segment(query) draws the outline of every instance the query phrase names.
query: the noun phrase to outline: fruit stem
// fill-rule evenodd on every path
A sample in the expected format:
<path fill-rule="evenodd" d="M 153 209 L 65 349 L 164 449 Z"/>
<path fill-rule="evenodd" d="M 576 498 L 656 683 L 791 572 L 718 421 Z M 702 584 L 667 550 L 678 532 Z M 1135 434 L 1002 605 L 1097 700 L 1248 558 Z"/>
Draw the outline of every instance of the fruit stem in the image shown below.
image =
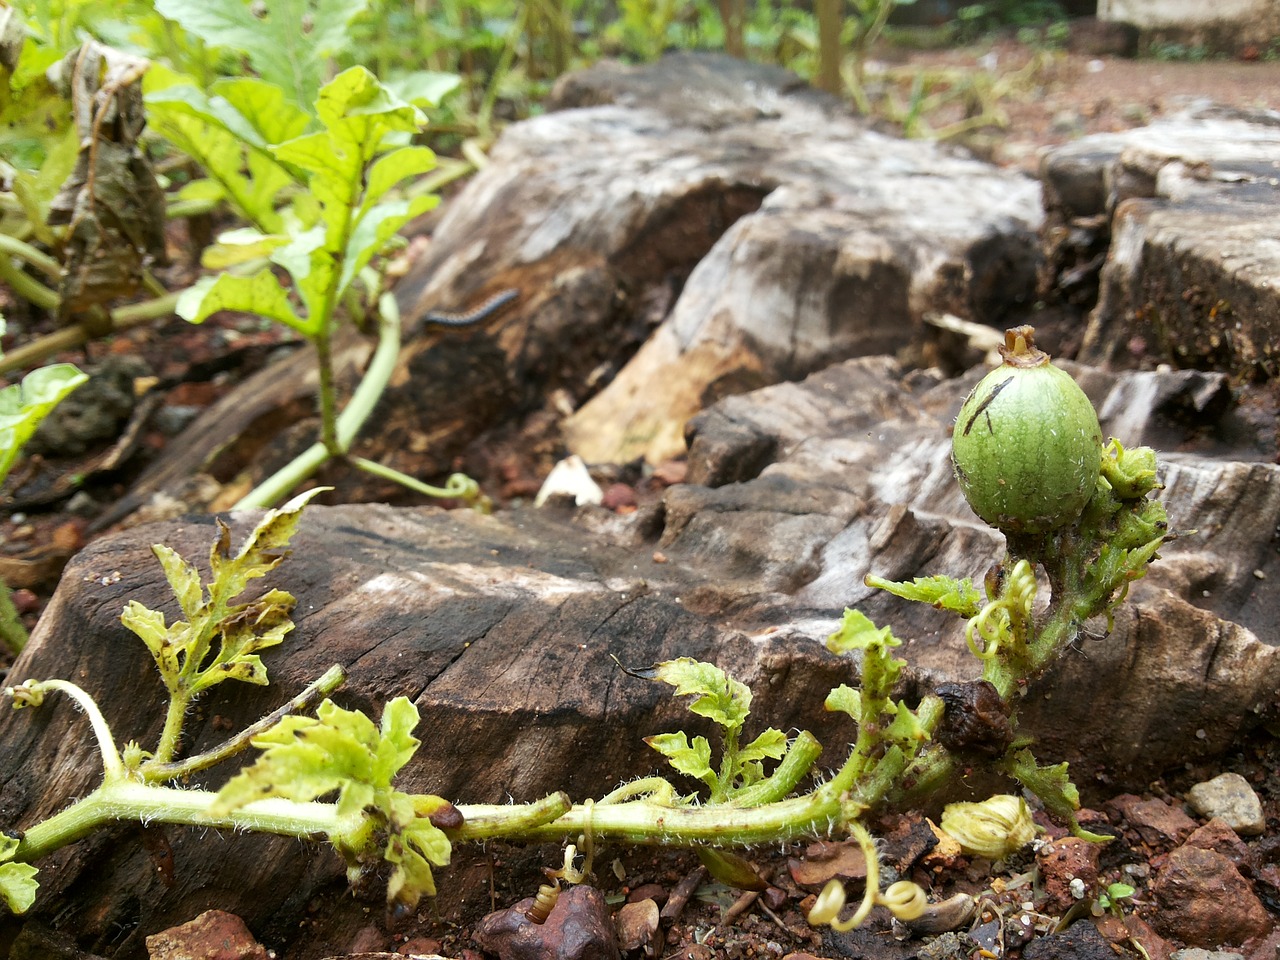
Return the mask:
<path fill-rule="evenodd" d="M 1006 365 L 1023 368 L 1028 368 L 1041 366 L 1049 362 L 1049 355 L 1037 348 L 1034 343 L 1034 328 L 1028 324 L 1005 330 L 1005 344 L 999 347 L 998 350 Z"/>

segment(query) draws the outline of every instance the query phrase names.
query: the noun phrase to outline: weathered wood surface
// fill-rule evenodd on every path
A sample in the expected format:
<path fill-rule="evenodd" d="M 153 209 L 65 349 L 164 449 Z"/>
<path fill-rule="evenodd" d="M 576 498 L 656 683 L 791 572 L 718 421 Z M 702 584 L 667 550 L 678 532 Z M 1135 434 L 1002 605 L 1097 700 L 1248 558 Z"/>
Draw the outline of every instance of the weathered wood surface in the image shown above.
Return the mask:
<path fill-rule="evenodd" d="M 1081 360 L 1124 366 L 1151 366 L 1160 362 L 1225 372 L 1247 379 L 1274 380 L 1280 371 L 1280 252 L 1274 226 L 1280 195 L 1280 116 L 1273 112 L 1242 114 L 1208 106 L 1125 133 L 1093 135 L 1048 152 L 1041 166 L 1048 217 L 1046 233 L 1052 284 L 1066 286 L 1068 294 L 1087 298 L 1100 281 L 1100 297 L 1085 334 Z"/>
<path fill-rule="evenodd" d="M 294 692 L 334 661 L 346 665 L 351 678 L 339 701 L 373 711 L 390 696 L 408 695 L 423 713 L 423 746 L 407 771 L 408 786 L 471 802 L 533 799 L 556 787 L 583 799 L 659 766 L 640 737 L 667 730 L 700 728 L 663 689 L 626 675 L 610 657 L 634 667 L 681 655 L 714 660 L 752 685 L 759 722 L 812 730 L 836 759 L 853 731 L 820 709 L 825 692 L 849 674 L 821 645 L 847 604 L 895 627 L 913 668 L 907 691 L 978 672 L 963 646 L 960 624 L 931 609 L 871 593 L 861 582 L 867 571 L 899 578 L 938 572 L 978 576 L 1002 553 L 1001 541 L 964 508 L 947 463 L 948 426 L 970 382 L 903 372 L 882 356 L 843 362 L 809 378 L 722 400 L 691 425 L 690 482 L 625 519 L 595 508 L 478 514 L 372 505 L 310 510 L 277 581 L 299 597 L 296 633 L 267 658 L 274 686 L 216 691 L 190 718 L 193 747 L 207 747 Z M 1276 707 L 1280 660 L 1271 642 L 1280 611 L 1273 532 L 1280 521 L 1280 468 L 1257 460 L 1258 431 L 1229 404 L 1225 377 L 1191 372 L 1111 375 L 1082 369 L 1084 386 L 1124 438 L 1184 449 L 1166 457 L 1165 481 L 1174 526 L 1200 531 L 1170 546 L 1106 638 L 1088 636 L 1025 697 L 1020 713 L 1044 760 L 1070 759 L 1087 798 L 1103 786 L 1138 785 L 1167 767 L 1225 752 Z M 345 883 L 336 856 L 293 842 L 257 837 L 204 837 L 170 828 L 177 874 L 171 888 L 156 874 L 134 827 L 84 840 L 48 859 L 36 920 L 79 933 L 86 947 L 138 957 L 143 936 L 215 906 L 241 914 L 264 943 L 294 943 L 290 957 L 320 956 L 322 931 L 361 915 L 367 904 L 339 897 Z M 132 530 L 94 544 L 74 560 L 53 603 L 10 678 L 69 676 L 101 698 L 117 736 L 153 741 L 162 720 L 161 690 L 144 647 L 117 623 L 126 597 L 174 612 L 149 543 L 162 540 L 190 556 L 203 557 L 215 528 L 199 519 Z M 91 789 L 99 769 L 82 715 L 54 698 L 39 711 L 0 714 L 0 808 L 6 825 L 21 827 Z M 1240 459 L 1202 457 L 1206 437 L 1235 437 Z M 242 536 L 254 518 L 237 516 L 233 527 Z M 307 911 L 323 901 L 324 919 Z"/>
<path fill-rule="evenodd" d="M 898 141 L 871 131 L 836 101 L 809 90 L 784 71 L 708 56 L 674 56 L 648 68 L 599 67 L 567 79 L 553 112 L 509 127 L 492 151 L 492 164 L 448 203 L 425 254 L 397 288 L 407 336 L 396 378 L 355 452 L 415 475 L 434 479 L 460 465 L 487 477 L 492 467 L 474 449 L 529 425 L 553 447 L 564 417 L 567 445 L 591 462 L 659 459 L 682 450 L 684 421 L 718 397 L 806 374 L 840 358 L 898 351 L 919 340 L 922 312 L 942 310 L 992 323 L 1034 299 L 1036 230 L 1041 219 L 1038 183 L 929 143 Z M 313 439 L 311 354 L 304 350 L 258 375 L 208 411 L 134 490 L 128 506 L 176 501 L 195 507 L 228 507 L 258 478 Z M 518 301 L 473 330 L 443 332 L 420 324 L 428 310 L 467 308 L 508 287 L 520 291 Z M 395 489 L 336 467 L 325 475 L 346 501 L 387 498 Z M 351 336 L 341 343 L 342 380 L 348 384 L 370 348 Z M 196 474 L 216 481 L 193 486 Z"/>

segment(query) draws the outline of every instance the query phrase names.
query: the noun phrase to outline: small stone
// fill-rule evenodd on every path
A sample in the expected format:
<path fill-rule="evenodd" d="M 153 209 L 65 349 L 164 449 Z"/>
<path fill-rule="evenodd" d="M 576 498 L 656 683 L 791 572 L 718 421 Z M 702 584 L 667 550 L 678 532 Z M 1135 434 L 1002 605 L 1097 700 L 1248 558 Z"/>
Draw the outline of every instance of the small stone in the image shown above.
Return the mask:
<path fill-rule="evenodd" d="M 1251 863 L 1253 858 L 1248 847 L 1228 824 L 1219 818 L 1214 818 L 1191 834 L 1184 845 L 1213 851 L 1231 860 L 1238 868 Z"/>
<path fill-rule="evenodd" d="M 684 482 L 688 471 L 688 463 L 682 460 L 666 460 L 656 466 L 653 471 L 652 477 L 660 486 L 670 486 Z"/>
<path fill-rule="evenodd" d="M 1126 811 L 1130 825 L 1136 830 L 1143 841 L 1153 846 L 1173 846 L 1182 843 L 1196 828 L 1197 824 L 1180 809 L 1157 799 L 1133 803 Z"/>
<path fill-rule="evenodd" d="M 174 437 L 181 433 L 201 412 L 201 408 L 195 406 L 183 404 L 169 404 L 159 408 L 152 416 L 152 425 L 163 434 L 168 437 Z"/>
<path fill-rule="evenodd" d="M 623 904 L 615 919 L 618 944 L 622 951 L 627 952 L 648 948 L 645 952 L 652 952 L 652 945 L 659 928 L 659 908 L 652 899 Z"/>
<path fill-rule="evenodd" d="M 635 492 L 631 486 L 623 483 L 612 483 L 604 492 L 601 503 L 606 509 L 617 512 L 627 508 L 635 508 L 637 504 Z"/>
<path fill-rule="evenodd" d="M 264 947 L 256 941 L 240 917 L 223 911 L 209 910 L 186 923 L 147 937 L 146 944 L 150 960 L 245 960 L 267 960 L 270 956 Z"/>
<path fill-rule="evenodd" d="M 977 942 L 974 937 L 963 932 L 948 931 L 943 933 L 924 944 L 917 950 L 916 955 L 920 960 L 960 960 L 975 953 Z"/>
<path fill-rule="evenodd" d="M 804 859 L 789 858 L 788 865 L 792 880 L 799 886 L 809 889 L 819 889 L 832 879 L 848 880 L 864 880 L 866 876 L 866 860 L 857 841 L 841 841 L 837 842 L 820 842 L 809 845 Z"/>
<path fill-rule="evenodd" d="M 39 608 L 40 600 L 37 594 L 26 588 L 13 590 L 11 597 L 16 612 L 21 616 L 35 611 Z"/>
<path fill-rule="evenodd" d="M 1061 135 L 1078 135 L 1084 131 L 1083 121 L 1079 113 L 1073 110 L 1063 110 L 1054 114 L 1050 123 L 1051 132 Z"/>
<path fill-rule="evenodd" d="M 776 911 L 781 910 L 790 898 L 786 891 L 778 887 L 770 886 L 762 893 L 762 899 L 765 905 L 771 909 Z"/>
<path fill-rule="evenodd" d="M 1242 954 L 1229 951 L 1211 951 L 1201 948 L 1185 948 L 1172 952 L 1169 960 L 1245 960 Z"/>
<path fill-rule="evenodd" d="M 562 890 L 556 905 L 544 923 L 538 925 L 525 916 L 535 899 L 527 898 L 507 909 L 489 914 L 480 921 L 473 934 L 474 941 L 487 953 L 495 954 L 502 960 L 618 960 L 619 955 L 612 922 L 603 895 L 594 887 L 579 885 Z"/>
<path fill-rule="evenodd" d="M 1269 915 L 1247 881 L 1227 858 L 1215 852 L 1184 845 L 1171 853 L 1152 886 L 1153 899 L 1157 907 L 1153 921 L 1158 932 L 1191 946 L 1213 949 L 1225 944 L 1238 945 L 1251 938 L 1268 935 L 1273 925 Z"/>
<path fill-rule="evenodd" d="M 360 928 L 351 939 L 347 946 L 347 952 L 353 954 L 381 952 L 387 948 L 387 936 L 375 925 L 370 924 Z"/>
<path fill-rule="evenodd" d="M 1221 819 L 1240 836 L 1260 836 L 1266 828 L 1260 800 L 1244 777 L 1236 773 L 1224 773 L 1208 781 L 1197 784 L 1188 792 L 1186 799 L 1192 810 L 1204 817 Z"/>
<path fill-rule="evenodd" d="M 649 898 L 660 905 L 666 902 L 668 895 L 667 889 L 663 885 L 655 883 L 647 883 L 639 886 L 630 891 L 627 898 L 628 902 L 638 902 Z"/>
<path fill-rule="evenodd" d="M 69 498 L 64 508 L 67 513 L 79 517 L 92 517 L 97 515 L 101 508 L 97 501 L 84 490 L 79 490 Z"/>

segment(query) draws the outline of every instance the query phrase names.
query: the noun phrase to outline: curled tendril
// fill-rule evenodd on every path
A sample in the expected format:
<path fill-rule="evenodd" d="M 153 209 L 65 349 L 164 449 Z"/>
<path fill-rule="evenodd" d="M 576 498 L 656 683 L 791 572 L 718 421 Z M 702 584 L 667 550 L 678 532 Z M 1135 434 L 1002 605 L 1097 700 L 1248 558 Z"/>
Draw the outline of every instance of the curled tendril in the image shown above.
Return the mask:
<path fill-rule="evenodd" d="M 900 880 L 890 885 L 878 898 L 879 902 L 888 908 L 898 920 L 907 921 L 916 919 L 923 915 L 928 905 L 928 899 L 923 889 L 914 882 Z"/>
<path fill-rule="evenodd" d="M 651 776 L 623 784 L 596 802 L 600 804 L 617 804 L 640 801 L 663 805 L 676 805 L 676 792 L 673 786 L 662 777 Z"/>
<path fill-rule="evenodd" d="M 1027 560 L 1021 559 L 1014 566 L 1006 580 L 1000 596 L 989 601 L 980 612 L 967 622 L 965 633 L 966 644 L 975 656 L 983 660 L 990 660 L 996 657 L 1000 647 L 1009 638 L 1018 639 L 1025 636 L 1025 625 L 1030 622 L 1037 586 L 1033 567 Z"/>
<path fill-rule="evenodd" d="M 29 679 L 16 686 L 9 686 L 4 689 L 4 694 L 12 699 L 15 709 L 26 707 L 38 707 L 42 705 L 46 689 L 41 682 L 33 679 Z"/>
<path fill-rule="evenodd" d="M 1011 614 L 1023 621 L 1030 619 L 1037 587 L 1034 569 L 1028 560 L 1020 559 L 1015 565 L 1009 576 L 1006 591 L 1006 596 L 1009 603 Z"/>
<path fill-rule="evenodd" d="M 865 889 L 862 902 L 852 916 L 843 921 L 839 920 L 840 913 L 846 905 L 846 894 L 842 883 L 836 879 L 829 880 L 808 915 L 808 922 L 816 926 L 828 925 L 837 932 L 844 932 L 859 927 L 876 904 L 886 906 L 900 921 L 918 918 L 927 908 L 927 898 L 924 891 L 915 883 L 908 881 L 897 881 L 882 893 L 879 889 L 879 863 L 873 840 L 867 830 L 860 824 L 851 824 L 851 832 L 859 844 L 866 862 Z"/>
<path fill-rule="evenodd" d="M 998 602 L 991 602 L 967 622 L 965 632 L 966 643 L 973 655 L 982 660 L 991 660 L 997 655 L 1004 627 L 1004 621 L 994 622 L 996 615 L 1003 613 L 1002 603 Z"/>
<path fill-rule="evenodd" d="M 544 870 L 548 877 L 557 880 L 562 879 L 573 886 L 582 883 L 592 871 L 592 864 L 594 853 L 594 843 L 592 814 L 595 802 L 589 799 L 584 802 L 586 809 L 586 820 L 583 834 L 579 839 L 584 851 L 583 865 L 580 869 L 574 866 L 578 851 L 576 845 L 570 844 L 565 847 L 563 866 L 558 870 Z"/>

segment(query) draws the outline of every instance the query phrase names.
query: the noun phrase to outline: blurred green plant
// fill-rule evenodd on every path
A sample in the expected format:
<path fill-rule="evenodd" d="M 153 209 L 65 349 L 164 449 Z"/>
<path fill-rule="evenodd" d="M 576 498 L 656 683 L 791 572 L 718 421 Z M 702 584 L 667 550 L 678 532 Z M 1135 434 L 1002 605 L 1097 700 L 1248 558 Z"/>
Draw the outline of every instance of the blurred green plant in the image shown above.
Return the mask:
<path fill-rule="evenodd" d="M 383 291 L 383 275 L 373 266 L 401 226 L 439 202 L 433 194 L 396 197 L 395 187 L 434 168 L 433 151 L 407 142 L 426 123 L 417 103 L 402 98 L 362 67 L 352 67 L 321 87 L 316 103 L 317 129 L 307 133 L 309 116 L 281 101 L 278 87 L 261 80 L 225 81 L 196 117 L 201 132 L 211 130 L 226 146 L 206 155 L 212 174 L 256 226 L 225 232 L 205 254 L 203 264 L 224 271 L 201 280 L 183 294 L 175 310 L 195 324 L 222 310 L 248 311 L 284 324 L 306 338 L 315 348 L 319 373 L 320 441 L 242 498 L 239 507 L 271 506 L 330 459 L 345 458 L 354 465 L 429 496 L 477 500 L 479 488 L 462 474 L 454 474 L 445 487 L 435 487 L 348 453 L 353 440 L 386 387 L 398 352 L 400 320 L 393 297 Z M 346 304 L 348 315 L 377 314 L 379 343 L 370 366 L 347 407 L 339 414 L 330 348 Z M 162 100 L 175 124 L 191 114 L 189 92 Z M 276 201 L 289 185 L 287 210 L 276 211 Z M 240 175 L 241 157 L 247 157 L 252 178 Z M 431 91 L 422 91 L 413 99 L 424 103 Z"/>
<path fill-rule="evenodd" d="M 87 380 L 87 376 L 71 364 L 63 363 L 39 368 L 26 375 L 21 381 L 0 389 L 0 487 L 4 483 L 21 453 L 22 448 L 34 434 L 39 425 L 65 397 Z M 14 606 L 9 588 L 0 580 L 0 642 L 13 653 L 20 653 L 27 641 L 26 631 Z M 0 316 L 0 338 L 5 334 L 5 320 Z"/>

